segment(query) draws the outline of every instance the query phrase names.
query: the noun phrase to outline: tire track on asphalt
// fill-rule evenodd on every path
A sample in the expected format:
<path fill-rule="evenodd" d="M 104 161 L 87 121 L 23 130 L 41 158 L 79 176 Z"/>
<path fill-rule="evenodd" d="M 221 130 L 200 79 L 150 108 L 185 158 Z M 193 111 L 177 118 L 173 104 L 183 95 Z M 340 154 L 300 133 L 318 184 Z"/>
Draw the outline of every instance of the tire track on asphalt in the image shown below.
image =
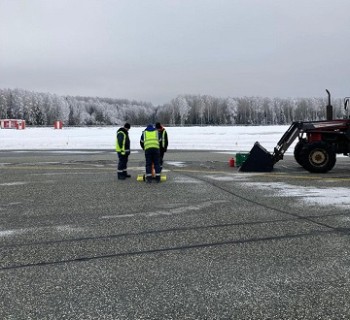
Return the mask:
<path fill-rule="evenodd" d="M 218 184 L 208 179 L 194 175 L 192 175 L 187 172 L 183 172 L 182 174 L 193 179 L 196 179 L 209 184 L 231 195 L 258 206 L 262 207 L 262 208 L 271 210 L 284 214 L 291 216 L 297 219 L 304 220 L 322 227 L 330 228 L 328 229 L 333 230 L 338 230 L 338 228 L 336 228 L 328 224 L 319 222 L 307 216 L 302 216 L 294 212 L 292 212 L 280 209 L 249 198 L 241 195 L 225 188 Z"/>
<path fill-rule="evenodd" d="M 200 249 L 225 246 L 226 245 L 232 245 L 252 243 L 290 239 L 298 239 L 304 237 L 312 237 L 323 234 L 331 234 L 336 232 L 334 231 L 311 231 L 313 232 L 291 235 L 274 236 L 268 237 L 253 238 L 242 240 L 236 240 L 216 242 L 196 244 L 152 249 L 146 250 L 129 251 L 110 254 L 90 256 L 84 256 L 71 259 L 65 259 L 53 261 L 42 261 L 33 263 L 13 265 L 6 266 L 0 267 L 0 271 L 28 268 L 33 267 L 52 266 L 70 263 L 86 262 L 96 260 L 112 258 L 135 256 L 136 255 L 143 255 L 170 252 L 189 250 Z"/>

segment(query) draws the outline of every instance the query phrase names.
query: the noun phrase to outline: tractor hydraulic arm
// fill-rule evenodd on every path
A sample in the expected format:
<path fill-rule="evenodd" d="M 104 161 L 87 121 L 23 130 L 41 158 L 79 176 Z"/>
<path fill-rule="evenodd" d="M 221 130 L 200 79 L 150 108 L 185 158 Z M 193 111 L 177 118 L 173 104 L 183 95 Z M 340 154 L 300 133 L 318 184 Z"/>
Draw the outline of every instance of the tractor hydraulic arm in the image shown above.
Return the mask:
<path fill-rule="evenodd" d="M 273 155 L 274 163 L 277 163 L 279 160 L 283 159 L 283 155 L 298 136 L 302 130 L 303 126 L 303 122 L 293 122 L 289 128 L 284 134 L 277 144 L 277 145 L 274 149 Z"/>

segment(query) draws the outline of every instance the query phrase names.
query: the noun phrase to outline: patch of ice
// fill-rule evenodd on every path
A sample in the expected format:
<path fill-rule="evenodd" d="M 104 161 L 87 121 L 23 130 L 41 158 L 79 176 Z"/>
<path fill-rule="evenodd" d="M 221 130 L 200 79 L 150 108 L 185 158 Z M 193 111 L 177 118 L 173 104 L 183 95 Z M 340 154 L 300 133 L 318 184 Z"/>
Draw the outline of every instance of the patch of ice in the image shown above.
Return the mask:
<path fill-rule="evenodd" d="M 263 190 L 269 190 L 269 197 L 272 192 L 275 196 L 286 197 L 293 197 L 299 200 L 304 202 L 304 204 L 325 206 L 332 205 L 342 208 L 350 209 L 350 204 L 349 189 L 340 187 L 326 188 L 319 188 L 298 186 L 292 185 L 285 183 L 267 183 L 251 182 L 247 182 L 246 185 Z"/>
<path fill-rule="evenodd" d="M 220 174 L 212 175 L 206 175 L 205 177 L 213 180 L 222 181 L 249 181 L 249 177 L 253 175 L 260 175 L 258 174 L 246 173 L 242 174 L 238 173 L 236 174 L 232 174 L 218 175 Z"/>
<path fill-rule="evenodd" d="M 178 167 L 185 167 L 186 165 L 186 164 L 182 162 L 170 161 L 166 161 L 167 164 Z"/>
<path fill-rule="evenodd" d="M 13 235 L 14 234 L 18 232 L 15 230 L 2 230 L 4 231 L 0 231 L 0 237 L 4 237 Z"/>
<path fill-rule="evenodd" d="M 57 226 L 55 227 L 58 232 L 75 232 L 83 230 L 83 228 L 79 228 L 73 227 L 69 225 L 64 225 L 60 226 Z"/>
<path fill-rule="evenodd" d="M 12 182 L 4 183 L 0 183 L 0 186 L 12 186 L 23 185 L 27 184 L 27 182 L 19 181 L 17 182 Z"/>
<path fill-rule="evenodd" d="M 133 217 L 136 215 L 132 214 L 124 214 L 122 215 L 114 215 L 102 216 L 101 219 L 117 218 L 124 218 Z"/>
<path fill-rule="evenodd" d="M 164 210 L 160 210 L 149 212 L 141 212 L 132 214 L 118 215 L 110 215 L 101 217 L 101 219 L 122 218 L 138 216 L 154 217 L 155 216 L 166 216 L 185 213 L 191 211 L 199 211 L 205 208 L 215 205 L 219 203 L 225 203 L 228 201 L 222 200 L 219 200 L 215 201 L 210 201 L 202 203 L 190 205 L 188 205 L 172 208 L 165 211 Z"/>
<path fill-rule="evenodd" d="M 215 180 L 220 181 L 234 181 L 236 180 L 234 176 L 221 176 L 217 175 L 215 176 L 204 176 L 204 177 Z"/>
<path fill-rule="evenodd" d="M 174 180 L 176 183 L 191 184 L 199 184 L 203 183 L 202 181 L 188 177 L 175 177 Z"/>

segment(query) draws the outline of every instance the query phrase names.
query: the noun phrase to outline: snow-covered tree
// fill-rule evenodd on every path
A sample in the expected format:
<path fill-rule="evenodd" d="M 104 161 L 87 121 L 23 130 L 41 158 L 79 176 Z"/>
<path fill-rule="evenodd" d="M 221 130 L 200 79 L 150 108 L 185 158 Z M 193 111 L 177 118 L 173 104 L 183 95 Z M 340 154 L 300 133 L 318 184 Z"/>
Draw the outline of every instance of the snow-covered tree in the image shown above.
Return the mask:
<path fill-rule="evenodd" d="M 183 126 L 188 117 L 189 113 L 189 106 L 186 99 L 181 95 L 178 96 L 172 100 L 171 104 L 173 105 L 174 113 L 174 118 L 178 113 L 180 120 L 180 125 Z M 175 122 L 175 117 L 174 120 Z"/>

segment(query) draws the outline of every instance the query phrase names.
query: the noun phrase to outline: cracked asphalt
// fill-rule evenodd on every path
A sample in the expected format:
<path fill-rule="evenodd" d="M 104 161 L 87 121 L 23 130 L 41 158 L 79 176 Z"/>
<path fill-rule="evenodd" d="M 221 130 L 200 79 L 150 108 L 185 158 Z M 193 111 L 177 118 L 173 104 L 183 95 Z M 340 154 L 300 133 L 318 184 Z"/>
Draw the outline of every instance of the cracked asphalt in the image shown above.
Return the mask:
<path fill-rule="evenodd" d="M 228 165 L 231 155 L 227 153 L 200 151 L 170 151 L 166 153 L 164 171 L 168 181 L 158 184 L 147 184 L 136 181 L 136 176 L 144 171 L 144 155 L 140 152 L 134 152 L 130 155 L 128 167 L 132 177 L 123 182 L 116 179 L 116 154 L 110 150 L 100 151 L 91 150 L 68 152 L 53 151 L 0 151 L 0 276 L 1 282 L 0 319 L 281 319 L 350 319 L 350 207 L 346 204 L 339 206 L 329 201 L 322 204 L 304 202 L 301 195 L 278 193 L 274 187 L 289 185 L 301 190 L 344 190 L 350 187 L 350 159 L 340 156 L 334 169 L 326 174 L 310 174 L 298 166 L 291 156 L 277 163 L 273 172 L 260 174 L 242 173 Z"/>

